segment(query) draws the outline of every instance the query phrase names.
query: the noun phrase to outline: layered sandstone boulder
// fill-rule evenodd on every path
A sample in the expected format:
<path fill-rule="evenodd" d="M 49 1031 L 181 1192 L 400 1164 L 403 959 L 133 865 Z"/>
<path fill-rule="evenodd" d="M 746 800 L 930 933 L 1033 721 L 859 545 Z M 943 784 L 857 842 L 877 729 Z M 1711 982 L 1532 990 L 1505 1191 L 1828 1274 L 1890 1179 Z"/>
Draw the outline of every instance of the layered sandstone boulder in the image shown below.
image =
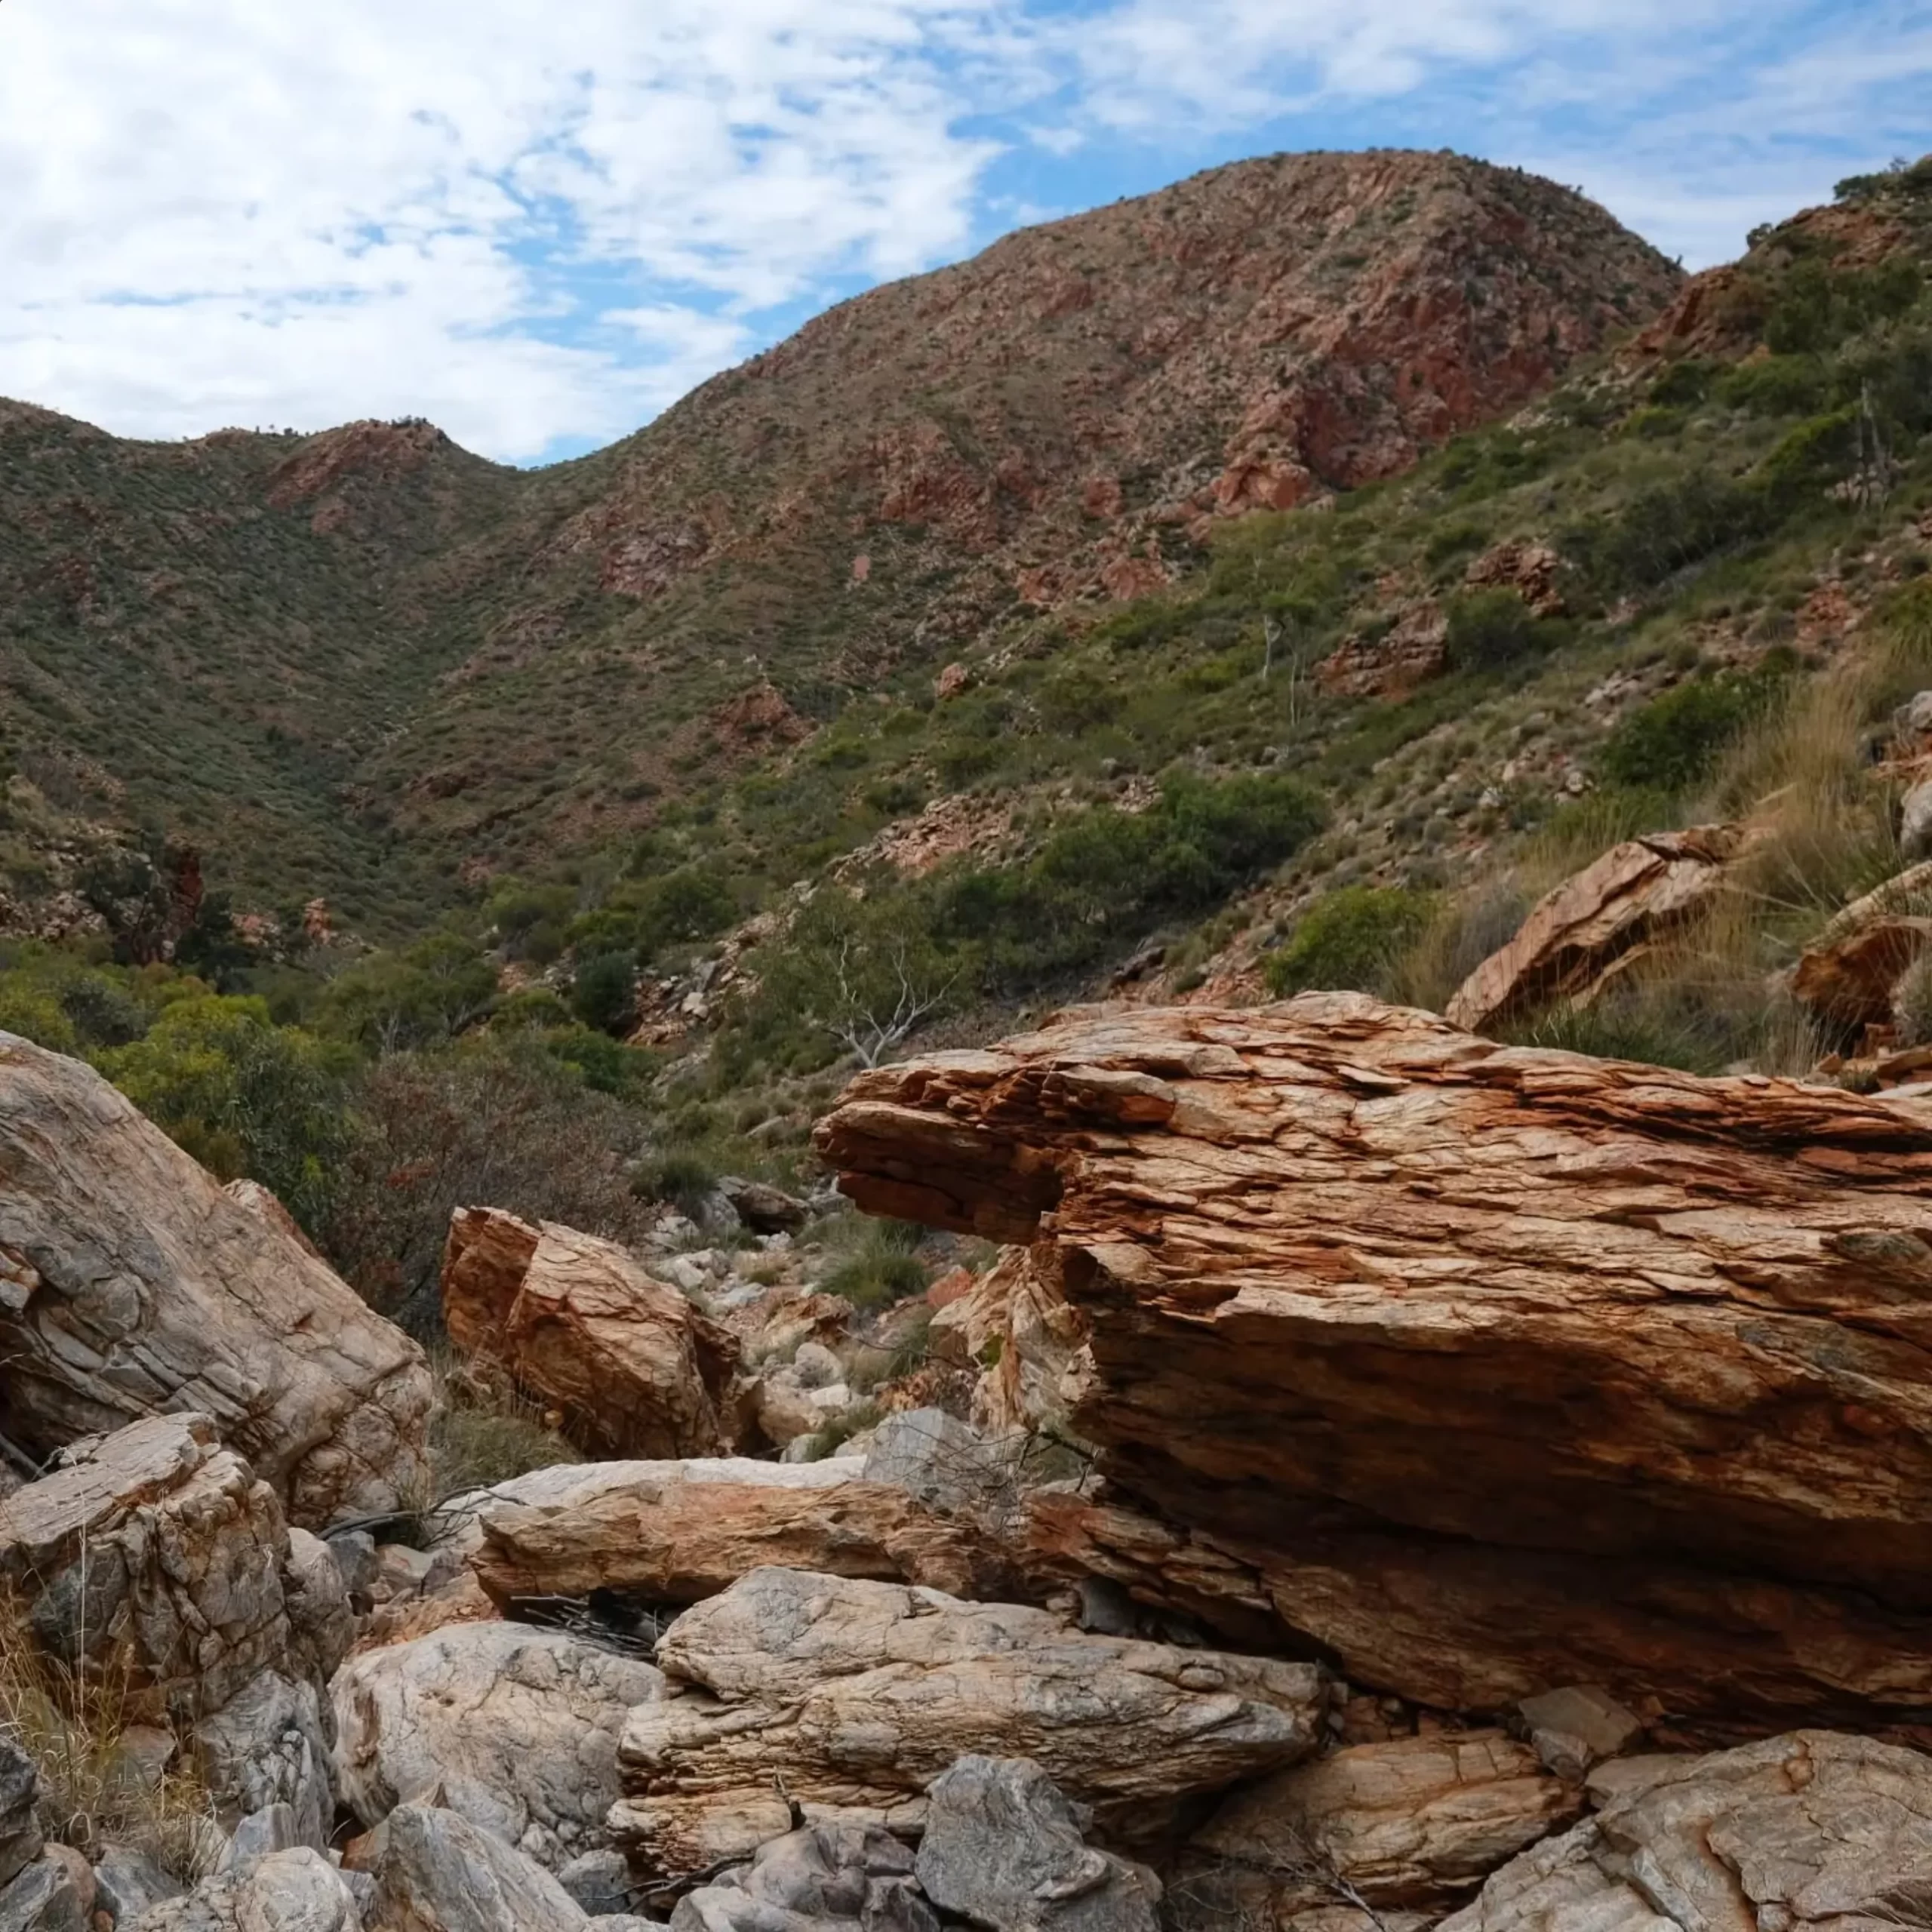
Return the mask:
<path fill-rule="evenodd" d="M 529 1598 L 585 1598 L 595 1592 L 620 1592 L 653 1605 L 687 1605 L 721 1592 L 755 1569 L 773 1566 L 928 1586 L 971 1598 L 1010 1595 L 1020 1586 L 1013 1553 L 969 1521 L 950 1520 L 891 1481 L 862 1480 L 860 1463 L 851 1460 L 813 1464 L 746 1464 L 741 1479 L 719 1481 L 692 1475 L 697 1463 L 611 1465 L 612 1478 L 576 1500 L 547 1506 L 491 1501 L 478 1505 L 481 1543 L 470 1561 L 482 1587 L 500 1606 Z"/>
<path fill-rule="evenodd" d="M 1650 1757 L 1614 1762 L 1592 1779 L 1597 1813 L 1568 1832 L 1539 1844 L 1494 1875 L 1473 1903 L 1442 1923 L 1439 1932 L 1545 1932 L 1585 1925 L 1607 1932 L 1801 1932 L 1805 1927 L 1873 1927 L 1923 1924 L 1932 1887 L 1932 1759 L 1864 1738 L 1802 1731 L 1709 1757 Z"/>
<path fill-rule="evenodd" d="M 1932 861 L 1912 866 L 1844 908 L 1832 919 L 1798 961 L 1792 977 L 1792 992 L 1827 1022 L 1844 1029 L 1888 1024 L 1893 1016 L 1894 992 L 1901 978 L 1932 943 Z"/>
<path fill-rule="evenodd" d="M 786 1830 L 789 1797 L 811 1821 L 915 1826 L 924 1817 L 926 1788 L 964 1753 L 1031 1758 L 1069 1796 L 1122 1825 L 1140 1824 L 1177 1795 L 1215 1789 L 1311 1755 L 1321 1738 L 1327 1684 L 1319 1667 L 1085 1635 L 1038 1608 L 965 1602 L 934 1591 L 768 1568 L 684 1614 L 659 1645 L 658 1661 L 683 1694 L 632 1712 L 619 1750 L 626 1798 L 611 1814 L 612 1829 L 646 1867 L 665 1875 L 706 1870 Z"/>
<path fill-rule="evenodd" d="M 453 1216 L 441 1275 L 442 1304 L 449 1335 L 458 1349 L 499 1364 L 523 1388 L 561 1411 L 564 1431 L 588 1455 L 614 1457 L 714 1456 L 729 1452 L 740 1435 L 737 1343 L 727 1331 L 703 1315 L 679 1289 L 651 1278 L 622 1247 L 552 1223 L 534 1226 L 500 1211 L 472 1208 Z"/>
<path fill-rule="evenodd" d="M 1112 1503 L 1063 1500 L 1038 1533 L 1070 1566 L 1101 1571 L 1148 1600 L 1192 1611 L 1235 1641 L 1319 1643 L 1361 1684 L 1444 1709 L 1496 1712 L 1536 1691 L 1587 1682 L 1703 1731 L 1814 1718 L 1911 1730 L 1932 1712 L 1932 1108 L 1759 1077 L 1719 1080 L 1484 1042 L 1432 1017 L 1350 995 L 1319 995 L 1258 1011 L 1077 1009 L 1030 1037 L 861 1075 L 818 1136 L 847 1192 L 869 1210 L 1050 1250 L 1063 1293 L 1087 1323 L 1087 1364 L 1072 1426 L 1103 1451 Z"/>
<path fill-rule="evenodd" d="M 1538 902 L 1512 940 L 1478 966 L 1451 998 L 1444 1011 L 1452 1024 L 1481 1032 L 1563 999 L 1587 998 L 1613 975 L 1629 971 L 1663 941 L 1706 915 L 1730 880 L 1727 869 L 1743 843 L 1743 829 L 1733 826 L 1709 826 L 1647 835 L 1616 846 Z"/>
<path fill-rule="evenodd" d="M 420 1349 L 372 1311 L 296 1237 L 233 1198 L 87 1066 L 0 1034 L 0 1433 L 37 1457 L 165 1410 L 206 1413 L 227 1442 L 282 1495 L 294 1521 L 318 1527 L 349 1513 L 389 1509 L 421 1481 L 430 1380 Z"/>
<path fill-rule="evenodd" d="M 401 1804 L 432 1801 L 460 1815 L 553 1871 L 605 1844 L 605 1817 L 617 1797 L 617 1742 L 629 1709 L 661 1695 L 663 1676 L 649 1663 L 591 1645 L 564 1632 L 503 1622 L 454 1625 L 417 1640 L 363 1652 L 345 1665 L 331 1687 L 336 1721 L 335 1784 L 338 1796 L 365 1827 L 377 1825 Z"/>

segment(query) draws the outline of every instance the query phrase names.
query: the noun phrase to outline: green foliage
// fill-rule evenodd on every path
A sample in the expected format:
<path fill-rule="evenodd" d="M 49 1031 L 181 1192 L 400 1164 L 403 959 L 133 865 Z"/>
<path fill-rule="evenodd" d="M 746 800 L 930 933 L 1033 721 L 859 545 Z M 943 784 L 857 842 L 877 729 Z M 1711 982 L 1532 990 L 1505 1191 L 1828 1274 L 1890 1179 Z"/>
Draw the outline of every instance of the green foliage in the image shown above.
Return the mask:
<path fill-rule="evenodd" d="M 1660 694 L 1623 719 L 1603 748 L 1601 769 L 1612 783 L 1635 790 L 1667 793 L 1681 792 L 1709 775 L 1721 752 L 1764 711 L 1780 686 L 1780 673 L 1776 669 L 1749 675 L 1726 674 L 1689 680 Z"/>
<path fill-rule="evenodd" d="M 1897 158 L 1884 171 L 1845 177 L 1837 183 L 1833 192 L 1839 202 L 1861 202 L 1894 196 L 1919 200 L 1932 199 L 1932 155 L 1912 162 Z"/>
<path fill-rule="evenodd" d="M 1475 590 L 1451 598 L 1447 608 L 1447 657 L 1452 668 L 1481 671 L 1497 668 L 1531 655 L 1551 640 L 1554 630 L 1544 629 L 1518 591 L 1506 587 Z"/>
<path fill-rule="evenodd" d="M 826 1276 L 822 1285 L 825 1292 L 841 1296 L 863 1311 L 876 1310 L 924 1293 L 930 1282 L 930 1272 L 915 1253 L 924 1237 L 924 1231 L 912 1224 L 887 1220 L 860 1222 L 851 1254 Z"/>
<path fill-rule="evenodd" d="M 1832 349 L 1854 334 L 1903 314 L 1915 303 L 1924 284 L 1918 263 L 1903 256 L 1894 256 L 1869 268 L 1841 270 L 1814 257 L 1801 260 L 1785 274 L 1764 323 L 1763 340 L 1776 355 L 1813 354 Z"/>
<path fill-rule="evenodd" d="M 710 1161 L 694 1148 L 674 1146 L 663 1149 L 638 1168 L 632 1180 L 632 1190 L 640 1198 L 672 1204 L 694 1220 L 700 1219 L 718 1185 L 718 1173 Z"/>
<path fill-rule="evenodd" d="M 53 1052 L 71 1055 L 78 1050 L 81 1038 L 75 1024 L 54 993 L 45 987 L 10 980 L 0 980 L 0 1032 L 11 1032 Z"/>
<path fill-rule="evenodd" d="M 1712 396 L 1723 406 L 1764 416 L 1807 415 L 1818 410 L 1829 397 L 1832 385 L 1831 371 L 1823 358 L 1813 355 L 1789 355 L 1744 361 L 1725 371 L 1712 386 Z"/>
<path fill-rule="evenodd" d="M 138 1041 L 100 1053 L 97 1063 L 143 1112 L 223 1180 L 249 1175 L 269 1187 L 305 1225 L 314 1225 L 328 1205 L 334 1171 L 349 1139 L 345 1102 L 347 1063 L 324 1042 L 298 1029 L 276 1026 L 261 1000 L 205 993 L 174 1001 Z"/>
<path fill-rule="evenodd" d="M 354 966 L 331 984 L 321 1005 L 322 1030 L 378 1054 L 415 1050 L 454 1038 L 488 1015 L 497 995 L 497 970 L 475 942 L 452 930 L 432 934 L 398 954 L 377 953 Z"/>
<path fill-rule="evenodd" d="M 608 952 L 580 959 L 574 978 L 571 999 L 571 1009 L 584 1026 L 608 1035 L 626 1030 L 635 1018 L 636 1007 L 636 968 L 633 956 L 628 952 Z"/>
<path fill-rule="evenodd" d="M 1432 895 L 1403 888 L 1355 885 L 1338 889 L 1325 895 L 1301 917 L 1288 941 L 1269 957 L 1265 970 L 1269 989 L 1278 998 L 1308 990 L 1383 991 L 1392 963 L 1427 926 L 1435 908 Z"/>

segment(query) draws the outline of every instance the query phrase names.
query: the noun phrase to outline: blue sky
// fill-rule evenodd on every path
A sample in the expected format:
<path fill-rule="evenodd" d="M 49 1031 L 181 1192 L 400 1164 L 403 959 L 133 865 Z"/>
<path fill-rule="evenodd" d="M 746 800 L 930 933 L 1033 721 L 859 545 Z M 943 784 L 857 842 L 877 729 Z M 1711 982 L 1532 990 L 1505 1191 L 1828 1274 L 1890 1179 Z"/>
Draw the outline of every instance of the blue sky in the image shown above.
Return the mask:
<path fill-rule="evenodd" d="M 1827 196 L 1838 177 L 1932 147 L 1932 5 L 1897 0 L 336 0 L 321 11 L 245 0 L 6 0 L 0 14 L 0 390 L 139 436 L 179 437 L 232 423 L 314 429 L 360 416 L 428 415 L 471 448 L 510 462 L 548 460 L 608 442 L 843 294 L 968 254 L 1014 226 L 1142 192 L 1219 162 L 1281 149 L 1391 145 L 1457 148 L 1577 184 L 1690 266 L 1725 259 L 1752 225 Z"/>

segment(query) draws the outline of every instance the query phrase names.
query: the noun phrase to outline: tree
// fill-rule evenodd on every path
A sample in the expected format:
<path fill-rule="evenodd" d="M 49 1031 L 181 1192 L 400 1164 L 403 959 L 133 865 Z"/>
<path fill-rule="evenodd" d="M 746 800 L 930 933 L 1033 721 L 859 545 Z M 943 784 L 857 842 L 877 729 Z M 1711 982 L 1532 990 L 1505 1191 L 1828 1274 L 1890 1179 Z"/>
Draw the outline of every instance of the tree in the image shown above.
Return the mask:
<path fill-rule="evenodd" d="M 946 1009 L 959 978 L 958 969 L 940 952 L 903 900 L 864 897 L 839 888 L 823 888 L 798 918 L 789 936 L 765 971 L 758 997 L 768 1016 L 795 1018 L 852 1054 L 866 1068 L 879 1065 L 922 1024 Z"/>

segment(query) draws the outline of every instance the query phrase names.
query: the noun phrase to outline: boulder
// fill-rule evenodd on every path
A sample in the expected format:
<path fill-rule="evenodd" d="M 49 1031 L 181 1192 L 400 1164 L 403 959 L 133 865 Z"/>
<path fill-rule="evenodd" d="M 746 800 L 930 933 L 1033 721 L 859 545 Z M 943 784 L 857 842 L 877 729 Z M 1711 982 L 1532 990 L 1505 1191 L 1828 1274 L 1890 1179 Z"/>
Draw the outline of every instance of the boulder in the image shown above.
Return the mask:
<path fill-rule="evenodd" d="M 0 1034 L 0 1358 L 8 1366 L 0 1395 L 0 1434 L 36 1457 L 163 1411 L 207 1413 L 226 1441 L 283 1497 L 292 1520 L 316 1527 L 353 1512 L 390 1509 L 422 1482 L 430 1379 L 421 1351 L 292 1237 L 235 1199 L 97 1075 L 82 1064 Z"/>
<path fill-rule="evenodd" d="M 45 1842 L 38 1817 L 38 1779 L 34 1764 L 11 1737 L 0 1733 L 0 1887 L 3 1887 L 40 1856 Z"/>
<path fill-rule="evenodd" d="M 706 1456 L 728 1451 L 739 1435 L 737 1341 L 700 1312 L 681 1291 L 650 1277 L 624 1248 L 551 1223 L 535 1227 L 492 1209 L 460 1209 L 453 1217 L 441 1281 L 444 1311 L 451 1340 L 461 1352 L 498 1361 L 522 1387 L 562 1412 L 564 1432 L 588 1454 L 611 1457 Z"/>
<path fill-rule="evenodd" d="M 316 1259 L 321 1259 L 321 1254 L 280 1198 L 269 1189 L 253 1179 L 242 1178 L 226 1183 L 223 1190 L 229 1198 L 254 1213 Z"/>
<path fill-rule="evenodd" d="M 1932 861 L 1916 864 L 1846 906 L 1832 919 L 1798 961 L 1791 979 L 1793 994 L 1827 1022 L 1846 1029 L 1887 1024 L 1892 1019 L 1894 991 L 1905 974 L 1932 942 Z"/>
<path fill-rule="evenodd" d="M 97 1910 L 106 1912 L 117 1929 L 128 1927 L 152 1908 L 184 1896 L 187 1888 L 148 1855 L 135 1848 L 110 1842 L 102 1846 L 94 1864 Z"/>
<path fill-rule="evenodd" d="M 288 1554 L 284 1569 L 284 1589 L 302 1675 L 325 1684 L 347 1654 L 355 1638 L 357 1624 L 345 1577 L 333 1546 L 297 1526 L 288 1531 Z"/>
<path fill-rule="evenodd" d="M 1044 1611 L 1009 1604 L 967 1603 L 934 1590 L 765 1568 L 683 1614 L 659 1644 L 659 1662 L 684 1694 L 632 1712 L 619 1749 L 626 1798 L 611 1817 L 618 1841 L 650 1870 L 666 1875 L 706 1869 L 783 1832 L 789 1820 L 774 1774 L 809 1820 L 915 1826 L 924 1814 L 924 1789 L 963 1752 L 1032 1758 L 1075 1799 L 1103 1807 L 1104 1820 L 1146 1825 L 1161 1801 L 1260 1774 L 1309 1755 L 1321 1738 L 1327 1684 L 1319 1667 L 1084 1635 Z"/>
<path fill-rule="evenodd" d="M 294 1681 L 269 1670 L 263 1672 L 194 1728 L 192 1746 L 199 1773 L 225 1824 L 276 1807 L 286 1807 L 290 1818 L 290 1844 L 328 1847 L 336 1808 L 330 1781 L 330 1730 L 325 1705 L 313 1681 Z"/>
<path fill-rule="evenodd" d="M 1356 1684 L 1440 1709 L 1492 1712 L 1552 1687 L 1592 1682 L 1716 1740 L 1796 1717 L 1911 1733 L 1931 1708 L 1932 1338 L 1932 1103 L 1754 1077 L 1721 1079 L 1492 1043 L 1358 995 L 1315 995 L 1263 1010 L 1074 1009 L 1031 1037 L 860 1074 L 817 1135 L 847 1193 L 868 1210 L 1049 1250 L 1088 1337 L 1071 1427 L 1100 1451 L 1112 1505 L 1060 1498 L 1035 1517 L 1045 1548 L 1152 1602 L 1188 1611 L 1234 1641 L 1321 1646 Z"/>
<path fill-rule="evenodd" d="M 1516 1706 L 1515 1720 L 1541 1761 L 1558 1777 L 1580 1781 L 1595 1763 L 1629 1752 L 1644 1736 L 1643 1721 L 1598 1687 L 1571 1685 L 1524 1700 Z"/>
<path fill-rule="evenodd" d="M 879 1422 L 866 1455 L 861 1471 L 866 1481 L 896 1487 L 926 1507 L 953 1518 L 977 1516 L 995 1521 L 1017 1504 L 1023 1444 L 1013 1438 L 995 1441 L 944 1410 L 928 1407 L 898 1411 Z M 938 1583 L 937 1577 L 906 1580 Z M 959 1594 L 986 1594 L 965 1588 Z"/>
<path fill-rule="evenodd" d="M 616 1763 L 618 1737 L 631 1707 L 655 1701 L 663 1690 L 660 1672 L 645 1662 L 597 1647 L 564 1632 L 492 1623 L 454 1625 L 418 1640 L 359 1654 L 343 1668 L 331 1687 L 337 1722 L 336 1780 L 338 1797 L 365 1826 L 374 1826 L 400 1804 L 435 1801 L 553 1870 L 606 1844 L 605 1817 L 620 1795 Z"/>
<path fill-rule="evenodd" d="M 1314 677 L 1321 689 L 1334 695 L 1349 697 L 1401 696 L 1441 674 L 1447 667 L 1447 618 L 1440 605 L 1429 600 L 1402 610 L 1392 626 L 1379 635 L 1351 634 L 1334 651 L 1314 667 Z"/>
<path fill-rule="evenodd" d="M 928 1900 L 946 1912 L 1002 1932 L 1157 1932 L 1161 1886 L 1148 1870 L 1084 1844 L 1087 1820 L 1033 1761 L 962 1757 L 930 1786 L 928 1817 L 915 1864 L 918 1881 Z"/>
<path fill-rule="evenodd" d="M 723 1591 L 755 1569 L 775 1566 L 933 1586 L 964 1596 L 996 1595 L 1021 1587 L 1012 1553 L 990 1535 L 968 1523 L 949 1521 L 891 1482 L 864 1479 L 860 1464 L 848 1463 L 716 1465 L 744 1472 L 737 1481 L 707 1479 L 698 1463 L 606 1465 L 613 1478 L 577 1501 L 530 1506 L 490 1500 L 477 1508 L 481 1540 L 471 1561 L 481 1585 L 500 1607 L 531 1598 L 583 1598 L 598 1591 L 620 1592 L 652 1605 L 688 1605 Z"/>
<path fill-rule="evenodd" d="M 408 1803 L 398 1807 L 379 1828 L 365 1860 L 377 1881 L 377 1905 L 370 1918 L 371 1932 L 586 1932 L 589 1919 L 551 1874 L 491 1833 L 451 1810 Z"/>
<path fill-rule="evenodd" d="M 1372 1906 L 1441 1909 L 1466 1897 L 1487 1876 L 1530 1846 L 1574 1821 L 1584 1808 L 1582 1787 L 1549 1774 L 1531 1748 L 1495 1730 L 1418 1736 L 1345 1748 L 1318 1761 L 1280 1772 L 1226 1800 L 1191 1841 L 1176 1887 L 1217 1906 L 1232 1923 L 1284 1924 L 1292 1915 L 1346 1897 L 1345 1887 Z"/>
<path fill-rule="evenodd" d="M 918 1894 L 910 1849 L 878 1826 L 846 1823 L 814 1825 L 789 1833 L 761 1846 L 747 1865 L 721 1875 L 680 1900 L 670 1921 L 671 1932 L 940 1932 L 940 1921 Z"/>
<path fill-rule="evenodd" d="M 983 1369 L 974 1399 L 974 1419 L 983 1431 L 998 1435 L 1051 1429 L 1062 1432 L 1080 1395 L 1087 1364 L 1085 1317 L 1069 1303 L 1061 1285 L 1057 1254 L 1050 1244 L 1008 1248 L 969 1292 L 938 1311 L 930 1325 L 930 1347 L 934 1360 L 957 1367 Z"/>
<path fill-rule="evenodd" d="M 0 1932 L 90 1932 L 94 1894 L 91 1875 L 84 1861 L 63 1846 L 51 1845 L 0 1890 Z"/>
<path fill-rule="evenodd" d="M 1923 1924 L 1932 1880 L 1932 1759 L 1869 1739 L 1801 1731 L 1711 1756 L 1651 1757 L 1617 1761 L 1592 1780 L 1597 1814 L 1569 1832 L 1538 1844 L 1494 1874 L 1472 1903 L 1443 1922 L 1439 1932 L 1556 1932 L 1559 1927 L 1589 1926 L 1604 1932 L 1755 1932 Z"/>
<path fill-rule="evenodd" d="M 1479 1033 L 1562 1000 L 1585 1000 L 1614 974 L 1628 971 L 1662 941 L 1706 915 L 1731 880 L 1728 868 L 1743 843 L 1743 830 L 1736 826 L 1709 826 L 1651 835 L 1617 845 L 1539 901 L 1512 940 L 1478 966 L 1450 1000 L 1444 1013 L 1452 1024 Z"/>
<path fill-rule="evenodd" d="M 1516 589 L 1534 615 L 1541 618 L 1564 615 L 1567 603 L 1563 589 L 1564 561 L 1558 552 L 1548 545 L 1510 540 L 1491 548 L 1469 564 L 1464 580 L 1469 587 Z"/>
<path fill-rule="evenodd" d="M 811 1217 L 810 1206 L 774 1186 L 731 1176 L 722 1177 L 717 1185 L 743 1226 L 752 1232 L 761 1235 L 797 1232 L 804 1228 Z"/>
<path fill-rule="evenodd" d="M 305 1847 L 281 1850 L 205 1880 L 190 1894 L 149 1906 L 131 1921 L 122 1921 L 117 1932 L 363 1932 L 364 1923 L 352 1885 L 319 1851 Z"/>
<path fill-rule="evenodd" d="M 290 1543 L 276 1494 L 233 1451 L 220 1447 L 208 1417 L 186 1414 L 155 1417 L 77 1447 L 71 1463 L 0 1503 L 0 1580 L 14 1592 L 34 1641 L 63 1666 L 112 1672 L 130 1722 L 194 1721 L 219 1709 L 263 1672 L 286 1668 L 295 1640 L 285 1585 Z"/>

